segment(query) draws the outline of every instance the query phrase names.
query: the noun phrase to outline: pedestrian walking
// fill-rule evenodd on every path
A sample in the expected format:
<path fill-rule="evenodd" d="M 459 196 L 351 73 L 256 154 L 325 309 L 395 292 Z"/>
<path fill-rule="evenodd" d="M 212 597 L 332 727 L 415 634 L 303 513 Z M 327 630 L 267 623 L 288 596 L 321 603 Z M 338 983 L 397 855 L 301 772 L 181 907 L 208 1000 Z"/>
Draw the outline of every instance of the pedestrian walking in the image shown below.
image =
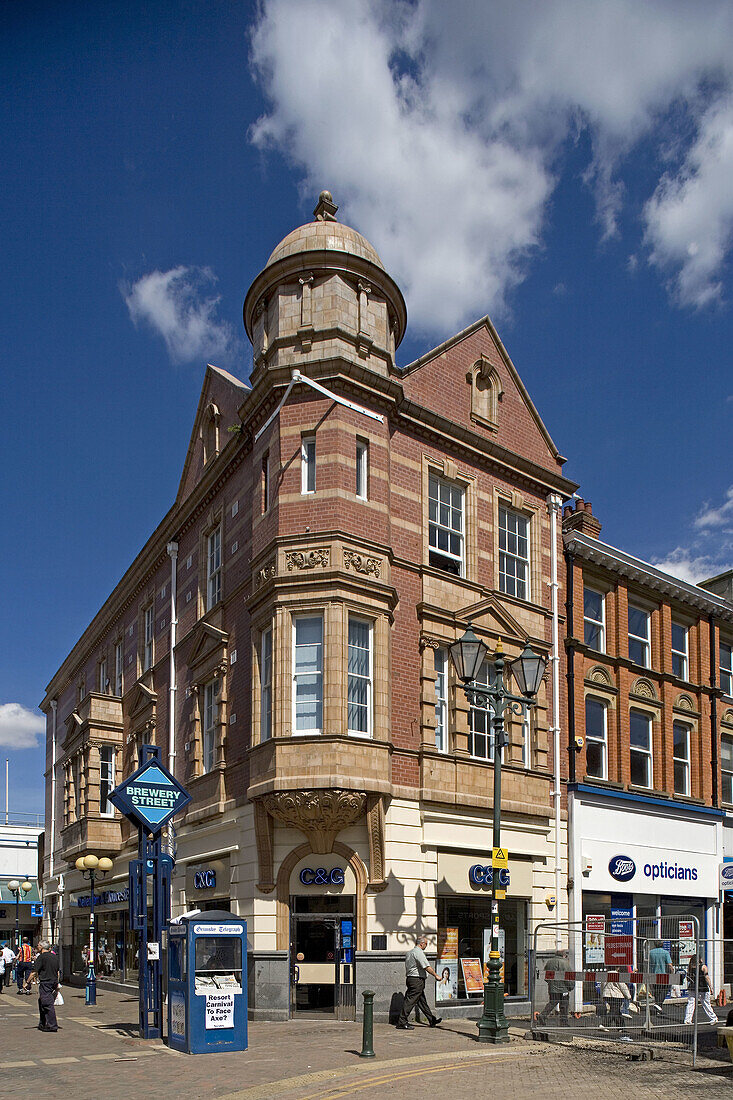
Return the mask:
<path fill-rule="evenodd" d="M 415 1006 L 428 1017 L 430 1027 L 434 1027 L 441 1023 L 442 1018 L 435 1016 L 428 1004 L 425 994 L 425 983 L 427 973 L 439 981 L 439 976 L 429 964 L 425 952 L 427 945 L 427 937 L 422 936 L 417 940 L 417 945 L 407 952 L 405 959 L 406 981 L 406 991 L 402 1009 L 396 1027 L 402 1030 L 414 1030 L 413 1026 L 407 1021 L 412 1010 Z"/>
<path fill-rule="evenodd" d="M 33 964 L 32 974 L 29 978 L 27 985 L 32 980 L 36 980 L 38 984 L 39 1025 L 38 1029 L 45 1032 L 58 1032 L 58 1026 L 55 1009 L 55 1001 L 58 993 L 59 979 L 59 968 L 58 959 L 55 953 L 51 951 L 49 942 L 44 940 L 39 943 L 39 952 Z"/>
<path fill-rule="evenodd" d="M 564 979 L 568 955 L 567 951 L 557 951 L 545 959 L 544 966 L 546 976 L 552 974 L 552 977 L 546 977 L 548 989 L 548 1002 L 536 1017 L 537 1022 L 544 1024 L 553 1011 L 558 1007 L 561 1023 L 567 1026 L 569 1022 L 569 995 L 574 985 L 574 981 Z"/>
<path fill-rule="evenodd" d="M 15 953 L 6 941 L 2 947 L 1 953 L 4 961 L 4 976 L 0 983 L 6 987 L 11 984 L 13 967 L 16 957 Z"/>
<path fill-rule="evenodd" d="M 649 973 L 656 975 L 662 974 L 667 975 L 675 971 L 669 951 L 665 948 L 661 939 L 656 939 L 649 955 Z M 654 1001 L 650 1007 L 657 1013 L 661 1015 L 663 1011 L 662 1007 L 669 991 L 669 985 L 657 982 L 651 982 L 649 988 Z"/>
<path fill-rule="evenodd" d="M 696 973 L 697 971 L 697 990 L 703 1010 L 711 1024 L 717 1025 L 719 1021 L 711 1005 L 711 994 L 712 990 L 707 967 L 703 962 L 698 961 L 698 955 L 692 955 L 689 961 L 687 973 L 687 992 L 688 998 L 684 1021 L 685 1025 L 692 1023 L 695 1009 L 695 995 Z"/>
<path fill-rule="evenodd" d="M 24 937 L 17 957 L 16 966 L 17 994 L 20 995 L 27 992 L 24 988 L 25 982 L 32 968 L 33 954 L 31 946 L 27 938 Z"/>
<path fill-rule="evenodd" d="M 602 995 L 607 1011 L 607 1027 L 599 1024 L 599 1030 L 606 1030 L 610 1027 L 622 1028 L 627 1020 L 631 1019 L 630 1007 L 632 1000 L 631 992 L 627 984 L 620 981 L 608 981 L 604 984 Z"/>

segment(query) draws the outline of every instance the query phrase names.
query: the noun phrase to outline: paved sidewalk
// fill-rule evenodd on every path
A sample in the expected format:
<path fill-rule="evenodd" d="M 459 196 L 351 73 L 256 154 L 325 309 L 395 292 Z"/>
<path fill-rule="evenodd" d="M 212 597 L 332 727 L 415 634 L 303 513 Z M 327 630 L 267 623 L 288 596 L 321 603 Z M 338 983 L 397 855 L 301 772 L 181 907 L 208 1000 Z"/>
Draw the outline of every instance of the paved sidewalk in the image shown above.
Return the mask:
<path fill-rule="evenodd" d="M 0 1076 L 2 1097 L 66 1094 L 77 1100 L 119 1093 L 190 1100 L 201 1097 L 229 1100 L 336 1100 L 343 1098 L 424 1100 L 426 1093 L 461 1090 L 469 1095 L 517 1099 L 537 1092 L 546 1100 L 586 1100 L 589 1094 L 606 1098 L 690 1096 L 730 1097 L 733 1068 L 720 1057 L 701 1072 L 665 1061 L 632 1062 L 618 1045 L 551 1045 L 525 1041 L 522 1028 L 511 1028 L 512 1042 L 498 1048 L 477 1044 L 475 1022 L 463 1019 L 433 1030 L 421 1026 L 410 1032 L 399 1032 L 387 1025 L 375 1025 L 375 1059 L 360 1059 L 361 1024 L 335 1022 L 327 1018 L 308 1018 L 280 1024 L 251 1023 L 249 1051 L 240 1054 L 189 1056 L 170 1051 L 162 1042 L 137 1039 L 137 1000 L 100 990 L 96 1008 L 86 1008 L 82 991 L 64 987 L 65 1005 L 59 1011 L 60 1032 L 48 1035 L 37 1031 L 36 1000 L 5 992 L 0 999 Z"/>

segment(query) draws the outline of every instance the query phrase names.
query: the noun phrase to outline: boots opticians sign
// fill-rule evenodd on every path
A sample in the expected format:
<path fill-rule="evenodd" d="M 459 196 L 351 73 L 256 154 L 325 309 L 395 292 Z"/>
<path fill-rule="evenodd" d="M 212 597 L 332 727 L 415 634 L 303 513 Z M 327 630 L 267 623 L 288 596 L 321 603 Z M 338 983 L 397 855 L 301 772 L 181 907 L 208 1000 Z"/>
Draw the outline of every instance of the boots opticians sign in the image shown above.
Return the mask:
<path fill-rule="evenodd" d="M 673 860 L 648 861 L 642 865 L 641 869 L 643 877 L 652 882 L 662 882 L 670 880 L 696 882 L 698 878 L 698 871 L 696 867 L 685 866 Z M 635 861 L 626 855 L 616 855 L 610 861 L 608 867 L 611 877 L 620 882 L 628 882 L 636 876 L 637 868 Z"/>

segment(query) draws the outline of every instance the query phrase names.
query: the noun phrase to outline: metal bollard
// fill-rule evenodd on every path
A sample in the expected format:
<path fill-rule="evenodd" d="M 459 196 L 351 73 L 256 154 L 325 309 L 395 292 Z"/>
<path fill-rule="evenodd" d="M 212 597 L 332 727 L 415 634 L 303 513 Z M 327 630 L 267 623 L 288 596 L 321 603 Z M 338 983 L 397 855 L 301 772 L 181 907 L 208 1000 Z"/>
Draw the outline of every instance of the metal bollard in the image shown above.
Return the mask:
<path fill-rule="evenodd" d="M 363 1023 L 363 1036 L 362 1049 L 359 1054 L 360 1057 L 366 1058 L 375 1057 L 375 1053 L 373 1049 L 373 1004 L 375 992 L 370 990 L 365 990 L 363 993 L 364 1002 Z"/>

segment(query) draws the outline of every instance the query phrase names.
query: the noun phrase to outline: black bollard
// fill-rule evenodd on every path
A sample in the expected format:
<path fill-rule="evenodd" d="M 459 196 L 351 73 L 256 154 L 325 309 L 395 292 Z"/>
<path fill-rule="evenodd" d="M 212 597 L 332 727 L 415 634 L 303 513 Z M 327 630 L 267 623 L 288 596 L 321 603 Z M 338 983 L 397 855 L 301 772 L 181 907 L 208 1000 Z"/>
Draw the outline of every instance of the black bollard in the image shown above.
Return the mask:
<path fill-rule="evenodd" d="M 363 1020 L 363 1036 L 362 1049 L 359 1054 L 360 1057 L 366 1058 L 375 1057 L 375 1053 L 373 1049 L 373 1004 L 375 993 L 369 989 L 363 992 L 364 1003 Z"/>

